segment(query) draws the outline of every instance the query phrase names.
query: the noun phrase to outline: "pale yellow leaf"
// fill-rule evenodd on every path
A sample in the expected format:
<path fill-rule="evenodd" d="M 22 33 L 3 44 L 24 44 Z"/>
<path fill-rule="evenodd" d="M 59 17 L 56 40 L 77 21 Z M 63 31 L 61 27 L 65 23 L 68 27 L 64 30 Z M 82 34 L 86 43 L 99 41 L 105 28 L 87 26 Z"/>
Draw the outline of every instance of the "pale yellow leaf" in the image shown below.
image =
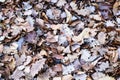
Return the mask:
<path fill-rule="evenodd" d="M 66 23 L 70 22 L 72 17 L 71 13 L 66 9 L 65 10 L 67 16 Z"/>

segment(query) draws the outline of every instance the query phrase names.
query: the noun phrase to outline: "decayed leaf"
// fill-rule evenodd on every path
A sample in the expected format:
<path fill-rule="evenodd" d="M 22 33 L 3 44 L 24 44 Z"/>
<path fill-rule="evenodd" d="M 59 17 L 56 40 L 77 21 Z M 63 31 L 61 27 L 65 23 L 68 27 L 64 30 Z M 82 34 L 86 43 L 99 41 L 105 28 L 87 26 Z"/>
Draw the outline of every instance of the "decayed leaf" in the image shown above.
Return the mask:
<path fill-rule="evenodd" d="M 66 9 L 65 10 L 67 16 L 66 23 L 70 22 L 70 21 L 72 17 L 71 13 Z"/>
<path fill-rule="evenodd" d="M 42 68 L 43 68 L 44 63 L 45 65 L 45 59 L 40 59 L 42 60 L 39 60 L 32 64 L 30 73 L 33 78 L 41 69 Z"/>
<path fill-rule="evenodd" d="M 89 38 L 89 36 L 90 28 L 86 28 L 77 36 L 73 36 L 72 40 L 76 42 L 82 41 L 84 38 Z"/>

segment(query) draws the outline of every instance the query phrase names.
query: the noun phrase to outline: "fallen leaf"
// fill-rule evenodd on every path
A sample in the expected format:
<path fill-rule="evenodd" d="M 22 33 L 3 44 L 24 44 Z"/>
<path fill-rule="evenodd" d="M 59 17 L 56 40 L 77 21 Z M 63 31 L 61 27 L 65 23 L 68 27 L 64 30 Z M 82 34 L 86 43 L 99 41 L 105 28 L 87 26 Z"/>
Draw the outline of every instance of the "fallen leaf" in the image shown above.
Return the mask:
<path fill-rule="evenodd" d="M 40 25 L 40 28 L 42 26 L 43 28 L 44 24 L 44 20 L 40 19 L 41 18 L 36 18 L 36 22 Z"/>
<path fill-rule="evenodd" d="M 5 0 L 0 0 L 0 2 L 5 2 Z"/>
<path fill-rule="evenodd" d="M 21 71 L 17 69 L 15 69 L 15 70 L 11 76 L 12 79 L 19 80 L 22 76 L 23 78 L 24 74 L 23 71 Z"/>
<path fill-rule="evenodd" d="M 32 64 L 30 72 L 30 74 L 33 78 L 37 73 L 38 75 L 38 72 L 42 69 L 44 64 L 45 64 L 45 59 L 40 59 L 42 60 L 39 60 Z"/>
<path fill-rule="evenodd" d="M 62 80 L 61 77 L 54 77 L 53 80 Z"/>
<path fill-rule="evenodd" d="M 62 65 L 60 64 L 55 64 L 57 65 L 53 66 L 53 71 L 57 72 L 61 72 L 62 70 Z"/>
<path fill-rule="evenodd" d="M 65 10 L 67 16 L 66 23 L 70 22 L 72 17 L 71 13 L 66 9 Z"/>
<path fill-rule="evenodd" d="M 61 7 L 65 5 L 67 3 L 66 0 L 59 0 L 56 5 L 59 7 Z"/>
<path fill-rule="evenodd" d="M 73 76 L 69 74 L 68 75 L 64 75 L 62 78 L 62 80 L 72 80 L 73 78 Z"/>
<path fill-rule="evenodd" d="M 35 31 L 33 31 L 29 33 L 28 34 L 25 38 L 25 42 L 26 41 L 30 43 L 36 43 L 37 42 L 36 37 L 37 39 L 37 35 Z"/>
<path fill-rule="evenodd" d="M 100 32 L 97 37 L 98 37 L 98 42 L 99 40 L 100 44 L 105 44 L 106 40 L 106 36 L 107 34 L 103 32 Z"/>
<path fill-rule="evenodd" d="M 98 21 L 101 21 L 102 19 L 100 15 L 90 15 L 89 17 Z"/>
<path fill-rule="evenodd" d="M 3 47 L 4 48 L 3 44 L 0 44 L 0 55 L 3 51 Z"/>
<path fill-rule="evenodd" d="M 120 1 L 116 1 L 113 6 L 113 12 L 115 16 L 118 11 L 118 8 L 120 4 Z"/>
<path fill-rule="evenodd" d="M 89 38 L 89 36 L 90 28 L 85 28 L 78 36 L 74 36 L 73 35 L 72 40 L 76 42 L 83 41 L 84 38 Z"/>

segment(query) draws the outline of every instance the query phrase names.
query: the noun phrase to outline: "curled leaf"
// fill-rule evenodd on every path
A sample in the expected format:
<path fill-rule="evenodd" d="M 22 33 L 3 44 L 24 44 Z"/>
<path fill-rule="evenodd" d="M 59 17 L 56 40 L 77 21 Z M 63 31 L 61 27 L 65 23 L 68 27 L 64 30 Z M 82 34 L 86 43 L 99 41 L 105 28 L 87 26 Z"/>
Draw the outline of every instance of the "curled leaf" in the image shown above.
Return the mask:
<path fill-rule="evenodd" d="M 65 10 L 67 16 L 66 23 L 70 22 L 72 17 L 71 13 L 66 9 Z"/>

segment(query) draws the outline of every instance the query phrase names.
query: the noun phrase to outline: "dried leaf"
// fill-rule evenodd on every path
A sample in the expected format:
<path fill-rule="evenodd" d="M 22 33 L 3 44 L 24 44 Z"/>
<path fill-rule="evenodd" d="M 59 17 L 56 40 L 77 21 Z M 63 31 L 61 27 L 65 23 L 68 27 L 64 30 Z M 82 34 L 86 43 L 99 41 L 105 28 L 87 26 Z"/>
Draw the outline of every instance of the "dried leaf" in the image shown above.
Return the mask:
<path fill-rule="evenodd" d="M 71 13 L 66 9 L 65 10 L 67 16 L 66 23 L 70 22 L 72 17 Z"/>
<path fill-rule="evenodd" d="M 3 44 L 0 44 L 0 55 L 3 51 L 3 47 L 4 48 Z"/>
<path fill-rule="evenodd" d="M 98 21 L 101 21 L 102 19 L 100 15 L 90 15 L 89 17 Z"/>
<path fill-rule="evenodd" d="M 67 0 L 60 0 L 57 2 L 57 6 L 60 7 L 64 6 L 67 2 L 65 1 Z"/>
<path fill-rule="evenodd" d="M 91 13 L 90 12 L 87 8 L 78 10 L 75 11 L 79 14 L 77 15 L 87 16 Z"/>
<path fill-rule="evenodd" d="M 39 60 L 32 64 L 30 73 L 33 78 L 36 74 L 38 74 L 38 72 L 42 69 L 44 64 L 45 64 L 45 59 L 40 59 L 42 60 Z"/>
<path fill-rule="evenodd" d="M 62 80 L 61 77 L 54 77 L 53 80 Z"/>
<path fill-rule="evenodd" d="M 58 72 L 62 71 L 62 65 L 60 64 L 58 64 L 53 67 L 53 71 Z"/>
<path fill-rule="evenodd" d="M 96 80 L 116 80 L 112 77 L 108 76 L 105 76 L 99 79 Z"/>
<path fill-rule="evenodd" d="M 37 35 L 35 31 L 29 33 L 28 34 L 25 39 L 27 42 L 32 43 L 36 43 L 38 41 L 36 39 Z"/>
<path fill-rule="evenodd" d="M 11 76 L 12 79 L 19 80 L 23 75 L 24 77 L 24 75 L 23 71 L 21 71 L 17 69 L 15 69 L 15 70 Z"/>
<path fill-rule="evenodd" d="M 69 74 L 70 75 L 66 75 L 62 77 L 62 80 L 72 80 L 73 78 L 73 76 Z"/>
<path fill-rule="evenodd" d="M 43 27 L 44 25 L 44 20 L 37 18 L 36 17 L 36 22 L 41 26 Z"/>
<path fill-rule="evenodd" d="M 100 43 L 101 44 L 105 44 L 106 40 L 106 33 L 102 32 L 101 31 L 98 35 L 98 40 Z"/>
<path fill-rule="evenodd" d="M 84 38 L 89 38 L 89 36 L 90 28 L 86 28 L 77 36 L 73 36 L 72 40 L 76 42 L 83 41 Z"/>
<path fill-rule="evenodd" d="M 49 26 L 54 30 L 60 30 L 60 29 L 62 26 L 62 24 L 53 25 L 55 24 Z"/>
<path fill-rule="evenodd" d="M 116 15 L 118 11 L 118 8 L 120 4 L 120 1 L 116 1 L 113 6 L 113 11 L 114 15 Z"/>
<path fill-rule="evenodd" d="M 0 0 L 0 2 L 5 2 L 5 0 Z"/>

